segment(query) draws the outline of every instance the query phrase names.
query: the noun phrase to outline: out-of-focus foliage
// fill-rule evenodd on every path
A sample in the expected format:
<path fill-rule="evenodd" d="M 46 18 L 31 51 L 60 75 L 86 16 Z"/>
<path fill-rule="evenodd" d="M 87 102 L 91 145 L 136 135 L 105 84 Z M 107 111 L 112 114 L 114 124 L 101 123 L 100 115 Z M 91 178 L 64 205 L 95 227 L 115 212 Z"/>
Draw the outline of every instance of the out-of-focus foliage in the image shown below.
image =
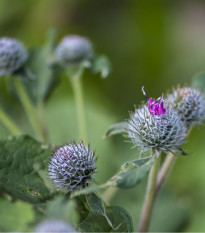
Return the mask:
<path fill-rule="evenodd" d="M 28 47 L 32 45 L 40 46 L 44 41 L 46 31 L 53 26 L 59 30 L 58 39 L 67 34 L 80 34 L 91 39 L 97 52 L 108 55 L 113 65 L 112 74 L 105 80 L 99 79 L 97 75 L 90 77 L 87 72 L 83 80 L 86 99 L 86 110 L 89 133 L 89 140 L 99 156 L 97 167 L 99 172 L 95 177 L 98 183 L 104 182 L 117 172 L 122 163 L 129 159 L 134 161 L 138 156 L 138 151 L 134 149 L 130 150 L 131 145 L 124 143 L 120 136 L 102 141 L 102 137 L 108 126 L 116 122 L 124 121 L 128 116 L 128 109 L 133 110 L 133 104 L 139 105 L 143 98 L 141 87 L 146 85 L 147 95 L 155 97 L 160 96 L 164 92 L 177 84 L 191 83 L 192 77 L 197 73 L 205 70 L 205 1 L 162 1 L 106 0 L 102 1 L 88 0 L 31 0 L 27 1 L 15 0 L 0 0 L 0 35 L 14 37 L 24 42 Z M 204 231 L 205 227 L 205 198 L 205 181 L 204 156 L 205 152 L 204 141 L 205 131 L 203 126 L 193 130 L 185 147 L 190 156 L 185 157 L 179 157 L 165 188 L 171 190 L 172 195 L 164 194 L 160 195 L 155 208 L 151 228 L 158 231 Z M 51 97 L 46 107 L 46 118 L 50 131 L 50 139 L 52 143 L 59 144 L 73 139 L 77 140 L 77 127 L 74 102 L 70 85 L 62 75 L 60 84 Z M 139 218 L 142 200 L 144 200 L 145 182 L 133 190 L 120 190 L 112 204 L 123 206 L 133 217 L 135 228 Z M 20 106 L 15 99 L 8 91 L 5 80 L 0 79 L 0 103 L 16 120 L 20 125 L 24 125 L 25 130 L 32 131 L 26 124 L 26 119 Z M 12 213 L 16 211 L 16 217 L 24 207 L 26 216 L 25 222 L 19 222 L 23 229 L 28 230 L 25 224 L 33 219 L 33 212 L 19 201 Z M 0 138 L 2 139 L 9 135 L 6 129 L 0 124 Z M 4 220 L 0 217 L 0 230 L 5 230 L 1 224 Z M 13 226 L 7 230 L 16 230 L 15 221 Z M 0 202 L 0 209 L 4 208 L 5 202 Z"/>

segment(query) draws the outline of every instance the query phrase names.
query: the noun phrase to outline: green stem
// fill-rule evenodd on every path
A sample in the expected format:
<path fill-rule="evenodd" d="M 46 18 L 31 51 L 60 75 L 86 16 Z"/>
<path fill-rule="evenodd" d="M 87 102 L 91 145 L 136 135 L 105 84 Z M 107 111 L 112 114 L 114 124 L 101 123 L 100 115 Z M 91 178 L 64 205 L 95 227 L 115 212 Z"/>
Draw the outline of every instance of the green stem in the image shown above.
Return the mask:
<path fill-rule="evenodd" d="M 157 154 L 149 175 L 147 187 L 145 200 L 143 206 L 141 218 L 139 226 L 139 232 L 147 232 L 147 231 L 149 224 L 153 207 L 155 196 L 155 191 L 157 176 L 159 164 L 160 158 L 160 154 Z"/>
<path fill-rule="evenodd" d="M 77 110 L 78 125 L 79 133 L 80 138 L 86 142 L 87 142 L 87 138 L 86 121 L 85 115 L 84 102 L 82 86 L 82 78 L 78 76 L 74 76 L 70 78 L 72 85 L 74 93 Z"/>
<path fill-rule="evenodd" d="M 20 99 L 23 106 L 29 119 L 31 124 L 35 130 L 37 134 L 41 139 L 41 140 L 45 141 L 46 139 L 45 135 L 42 129 L 41 125 L 37 116 L 35 107 L 34 107 L 29 98 L 25 90 L 23 85 L 22 84 L 20 79 L 15 77 L 13 80 L 14 80 L 14 84 Z"/>
<path fill-rule="evenodd" d="M 8 128 L 13 135 L 18 136 L 22 133 L 21 132 L 17 126 L 7 114 L 1 109 L 0 110 L 0 119 L 4 125 Z"/>
<path fill-rule="evenodd" d="M 155 193 L 155 197 L 160 190 L 167 177 L 170 173 L 173 167 L 175 162 L 176 162 L 177 157 L 173 153 L 169 153 L 166 157 L 166 158 L 159 172 L 157 179 L 157 183 Z M 187 137 L 191 132 L 192 128 L 191 126 L 186 134 Z"/>
<path fill-rule="evenodd" d="M 166 158 L 163 164 L 161 169 L 160 170 L 157 178 L 157 182 L 156 186 L 155 195 L 157 195 L 157 194 L 161 188 L 161 187 L 165 181 L 167 177 L 170 173 L 177 158 L 176 155 L 171 154 L 173 153 L 169 153 Z"/>
<path fill-rule="evenodd" d="M 103 194 L 103 199 L 107 202 L 109 203 L 115 195 L 117 192 L 119 190 L 115 187 L 111 187 L 113 186 L 107 188 L 107 189 Z"/>
<path fill-rule="evenodd" d="M 44 107 L 44 103 L 40 101 L 37 106 L 38 113 L 39 119 L 41 126 L 42 131 L 44 136 L 44 141 L 47 142 L 49 141 L 48 136 L 48 130 L 45 119 Z"/>

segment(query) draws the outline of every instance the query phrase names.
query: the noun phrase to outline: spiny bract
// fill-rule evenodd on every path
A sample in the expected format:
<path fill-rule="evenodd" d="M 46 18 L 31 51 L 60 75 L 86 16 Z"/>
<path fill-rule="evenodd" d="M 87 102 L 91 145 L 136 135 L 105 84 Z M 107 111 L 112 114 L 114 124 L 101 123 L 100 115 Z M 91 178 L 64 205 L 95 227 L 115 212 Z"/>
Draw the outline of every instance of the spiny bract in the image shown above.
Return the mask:
<path fill-rule="evenodd" d="M 10 74 L 14 72 L 22 66 L 25 61 L 26 61 L 28 56 L 27 51 L 21 42 L 11 38 L 5 38 L 7 37 L 3 38 L 0 38 L 0 76 Z"/>
<path fill-rule="evenodd" d="M 97 172 L 95 167 L 96 161 L 95 152 L 90 150 L 90 145 L 86 146 L 81 142 L 78 144 L 73 141 L 69 144 L 59 147 L 54 153 L 51 159 L 48 169 L 50 178 L 58 188 L 63 189 L 67 192 L 73 192 L 81 189 L 87 186 L 90 182 L 94 181 L 92 175 Z"/>
<path fill-rule="evenodd" d="M 198 90 L 194 88 L 185 87 L 183 88 L 178 87 L 178 88 L 173 90 L 173 93 L 168 95 L 166 102 L 173 108 L 176 109 L 181 116 L 183 121 L 186 123 L 187 127 L 189 127 L 197 124 L 201 124 L 204 119 L 205 121 L 205 96 Z"/>
<path fill-rule="evenodd" d="M 131 139 L 131 141 L 134 145 L 134 147 L 137 146 L 141 147 L 142 151 L 143 152 L 149 149 L 153 149 L 155 151 L 181 151 L 181 146 L 185 141 L 187 129 L 184 124 L 181 120 L 181 118 L 175 110 L 170 109 L 166 109 L 166 113 L 162 115 L 154 115 L 150 114 L 148 107 L 145 105 L 140 108 L 135 110 L 135 112 L 130 114 L 130 119 L 128 122 L 127 137 Z"/>
<path fill-rule="evenodd" d="M 42 222 L 35 228 L 35 232 L 40 232 L 44 233 L 49 232 L 76 232 L 69 224 L 63 221 L 54 219 L 50 219 L 52 220 L 46 220 Z"/>
<path fill-rule="evenodd" d="M 63 38 L 62 42 L 57 46 L 55 53 L 56 61 L 60 64 L 64 66 L 77 65 L 78 65 L 84 61 L 89 60 L 93 57 L 93 50 L 91 42 L 87 39 L 86 38 L 75 35 L 71 35 Z"/>

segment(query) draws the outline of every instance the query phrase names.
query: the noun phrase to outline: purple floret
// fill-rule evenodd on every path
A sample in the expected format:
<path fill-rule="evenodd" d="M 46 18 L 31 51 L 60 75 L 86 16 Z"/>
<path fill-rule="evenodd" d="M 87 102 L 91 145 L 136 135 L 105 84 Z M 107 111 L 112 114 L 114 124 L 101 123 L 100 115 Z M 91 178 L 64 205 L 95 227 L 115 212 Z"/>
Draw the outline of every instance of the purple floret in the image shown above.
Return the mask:
<path fill-rule="evenodd" d="M 164 100 L 163 99 L 163 93 L 161 98 L 160 96 L 156 101 L 152 98 L 150 98 L 148 99 L 144 90 L 144 87 L 142 87 L 142 91 L 144 95 L 148 102 L 148 109 L 151 115 L 156 115 L 158 116 L 162 115 L 166 113 L 166 110 L 163 105 Z"/>

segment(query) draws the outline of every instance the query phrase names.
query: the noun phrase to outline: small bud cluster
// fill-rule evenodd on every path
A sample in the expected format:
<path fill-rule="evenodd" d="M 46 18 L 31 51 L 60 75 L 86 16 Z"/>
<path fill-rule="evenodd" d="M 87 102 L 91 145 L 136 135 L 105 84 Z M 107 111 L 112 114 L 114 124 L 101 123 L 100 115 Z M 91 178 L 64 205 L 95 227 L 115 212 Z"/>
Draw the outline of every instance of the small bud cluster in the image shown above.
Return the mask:
<path fill-rule="evenodd" d="M 95 152 L 90 150 L 90 146 L 84 146 L 82 142 L 78 144 L 72 141 L 71 143 L 60 147 L 56 150 L 55 150 L 50 162 L 48 169 L 50 178 L 58 188 L 63 189 L 67 192 L 71 193 L 75 191 L 79 190 L 87 186 L 90 182 L 94 181 L 92 175 L 97 172 L 95 167 L 96 161 Z"/>
<path fill-rule="evenodd" d="M 6 38 L 0 38 L 0 76 L 10 74 L 14 72 L 20 68 L 27 59 L 28 56 L 27 51 L 21 42 L 18 41 L 14 39 L 4 37 Z"/>
<path fill-rule="evenodd" d="M 172 94 L 169 94 L 166 101 L 169 106 L 177 110 L 180 115 L 181 115 L 182 119 L 188 127 L 193 126 L 197 124 L 201 124 L 205 119 L 205 97 L 199 90 L 192 88 L 187 88 L 189 87 L 182 88 L 178 87 L 177 89 L 174 89 Z"/>
<path fill-rule="evenodd" d="M 69 224 L 60 220 L 53 219 L 51 220 L 46 220 L 41 223 L 36 227 L 34 232 L 40 232 L 44 233 L 51 232 L 59 232 L 57 233 L 64 232 L 76 232 Z"/>
<path fill-rule="evenodd" d="M 156 101 L 152 98 L 148 98 L 145 92 L 143 87 L 142 91 L 147 101 L 147 105 L 144 105 L 140 108 L 135 110 L 135 112 L 130 114 L 130 120 L 128 121 L 127 136 L 135 146 L 138 146 L 142 148 L 142 152 L 152 148 L 155 151 L 167 151 L 171 152 L 178 151 L 182 151 L 181 146 L 185 141 L 189 127 L 196 124 L 200 124 L 205 118 L 205 98 L 203 94 L 198 90 L 193 88 L 178 88 L 173 91 L 173 93 L 168 95 L 167 99 L 163 100 L 163 95 L 156 100 Z"/>
<path fill-rule="evenodd" d="M 72 36 L 67 36 L 63 38 L 62 42 L 57 46 L 55 54 L 56 60 L 58 63 L 64 66 L 77 65 L 78 65 L 84 61 L 89 60 L 93 57 L 93 50 L 91 42 L 87 39 L 86 38 L 75 35 L 70 35 Z"/>

